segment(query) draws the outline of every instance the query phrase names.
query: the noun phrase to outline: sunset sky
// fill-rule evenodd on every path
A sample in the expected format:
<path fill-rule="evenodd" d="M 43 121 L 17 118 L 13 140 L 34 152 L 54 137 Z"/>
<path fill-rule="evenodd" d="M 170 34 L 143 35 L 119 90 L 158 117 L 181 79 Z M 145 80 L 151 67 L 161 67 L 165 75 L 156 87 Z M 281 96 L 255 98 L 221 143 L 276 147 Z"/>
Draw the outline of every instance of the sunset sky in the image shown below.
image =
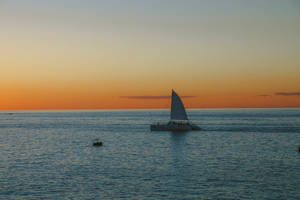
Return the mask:
<path fill-rule="evenodd" d="M 228 0 L 224 1 L 210 0 L 205 1 L 197 0 L 89 0 L 85 1 L 75 0 L 26 0 L 22 1 L 8 0 L 0 0 L 0 110 L 47 109 L 93 109 L 148 108 L 169 108 L 171 99 L 167 98 L 173 88 L 180 96 L 188 96 L 182 99 L 187 108 L 267 107 L 300 107 L 300 1 L 294 0 Z"/>

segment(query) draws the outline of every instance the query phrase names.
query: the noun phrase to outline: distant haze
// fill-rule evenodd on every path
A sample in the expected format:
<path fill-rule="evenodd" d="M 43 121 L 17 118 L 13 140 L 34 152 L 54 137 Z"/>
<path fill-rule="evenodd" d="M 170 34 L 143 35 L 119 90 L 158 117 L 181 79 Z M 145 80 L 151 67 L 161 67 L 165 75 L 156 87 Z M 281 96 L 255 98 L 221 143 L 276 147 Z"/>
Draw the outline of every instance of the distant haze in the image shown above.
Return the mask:
<path fill-rule="evenodd" d="M 182 96 L 193 96 L 193 98 L 184 98 L 183 102 L 187 108 L 242 107 L 300 107 L 300 2 L 293 0 L 254 0 L 250 1 L 184 0 L 135 0 L 131 1 L 117 0 L 90 1 L 68 0 L 54 0 L 50 1 L 38 0 L 17 1 L 13 0 L 0 0 L 0 110 L 19 109 L 102 109 L 125 108 L 167 108 L 171 105 L 169 97 L 172 88 Z"/>

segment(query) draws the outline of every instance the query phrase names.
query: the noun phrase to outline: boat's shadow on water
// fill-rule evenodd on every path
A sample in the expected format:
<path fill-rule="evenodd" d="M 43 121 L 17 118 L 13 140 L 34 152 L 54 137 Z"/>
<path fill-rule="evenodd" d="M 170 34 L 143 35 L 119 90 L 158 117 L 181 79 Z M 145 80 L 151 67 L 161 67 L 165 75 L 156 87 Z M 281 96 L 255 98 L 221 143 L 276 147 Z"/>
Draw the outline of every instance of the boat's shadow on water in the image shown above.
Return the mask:
<path fill-rule="evenodd" d="M 185 161 L 186 161 L 185 150 L 186 141 L 188 134 L 188 132 L 170 132 L 170 154 L 172 165 L 171 165 L 169 170 L 172 177 L 175 181 L 175 182 L 180 183 L 185 177 L 186 172 L 185 171 L 186 164 Z"/>
<path fill-rule="evenodd" d="M 179 132 L 178 131 L 174 132 L 170 132 L 171 140 L 171 145 L 173 150 L 179 150 L 184 147 L 186 136 L 187 138 L 188 132 L 189 131 L 181 132 L 183 131 Z"/>
<path fill-rule="evenodd" d="M 176 152 L 178 153 L 183 150 L 184 147 L 186 142 L 185 141 L 188 134 L 188 132 L 172 132 L 170 133 L 171 137 L 171 147 L 173 152 L 177 151 Z"/>

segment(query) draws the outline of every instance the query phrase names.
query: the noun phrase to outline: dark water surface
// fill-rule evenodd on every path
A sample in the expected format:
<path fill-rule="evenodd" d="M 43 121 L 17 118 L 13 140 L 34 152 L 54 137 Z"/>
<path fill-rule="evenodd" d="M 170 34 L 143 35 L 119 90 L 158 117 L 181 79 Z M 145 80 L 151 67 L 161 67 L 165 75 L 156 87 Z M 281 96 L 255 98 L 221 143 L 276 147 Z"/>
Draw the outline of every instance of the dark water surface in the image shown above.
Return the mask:
<path fill-rule="evenodd" d="M 300 154 L 298 150 L 300 143 L 300 109 L 204 109 L 200 110 L 188 110 L 188 114 L 193 121 L 205 130 L 185 133 L 157 132 L 150 132 L 149 126 L 150 122 L 163 122 L 168 120 L 169 110 L 104 111 L 15 111 L 11 114 L 6 111 L 0 111 L 0 199 L 300 199 Z M 95 138 L 99 138 L 103 143 L 103 147 L 93 147 L 92 143 Z"/>

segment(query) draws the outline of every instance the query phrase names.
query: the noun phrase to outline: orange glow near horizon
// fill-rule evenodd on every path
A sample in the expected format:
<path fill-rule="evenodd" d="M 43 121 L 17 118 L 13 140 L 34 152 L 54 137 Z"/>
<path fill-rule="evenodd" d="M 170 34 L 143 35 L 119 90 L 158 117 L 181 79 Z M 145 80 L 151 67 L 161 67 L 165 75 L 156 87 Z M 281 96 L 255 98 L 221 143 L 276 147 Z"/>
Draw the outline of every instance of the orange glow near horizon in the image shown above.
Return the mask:
<path fill-rule="evenodd" d="M 46 87 L 28 86 L 9 88 L 0 87 L 2 96 L 0 102 L 0 110 L 32 110 L 81 109 L 142 109 L 165 108 L 170 108 L 170 99 L 151 98 L 154 96 L 170 96 L 171 90 L 159 93 L 152 92 L 146 93 L 139 93 L 129 92 L 130 95 L 124 91 L 108 91 L 102 90 L 95 85 L 88 85 L 80 84 L 81 88 L 76 85 L 57 88 L 58 87 Z M 228 95 L 221 94 L 219 95 L 209 94 L 189 93 L 179 90 L 177 90 L 180 96 L 194 96 L 196 97 L 182 98 L 186 108 L 238 108 L 249 107 L 254 108 L 267 107 L 300 107 L 300 96 L 282 96 L 274 94 L 266 95 L 248 94 L 236 95 L 232 94 Z M 147 96 L 141 99 L 133 98 L 136 96 Z"/>

